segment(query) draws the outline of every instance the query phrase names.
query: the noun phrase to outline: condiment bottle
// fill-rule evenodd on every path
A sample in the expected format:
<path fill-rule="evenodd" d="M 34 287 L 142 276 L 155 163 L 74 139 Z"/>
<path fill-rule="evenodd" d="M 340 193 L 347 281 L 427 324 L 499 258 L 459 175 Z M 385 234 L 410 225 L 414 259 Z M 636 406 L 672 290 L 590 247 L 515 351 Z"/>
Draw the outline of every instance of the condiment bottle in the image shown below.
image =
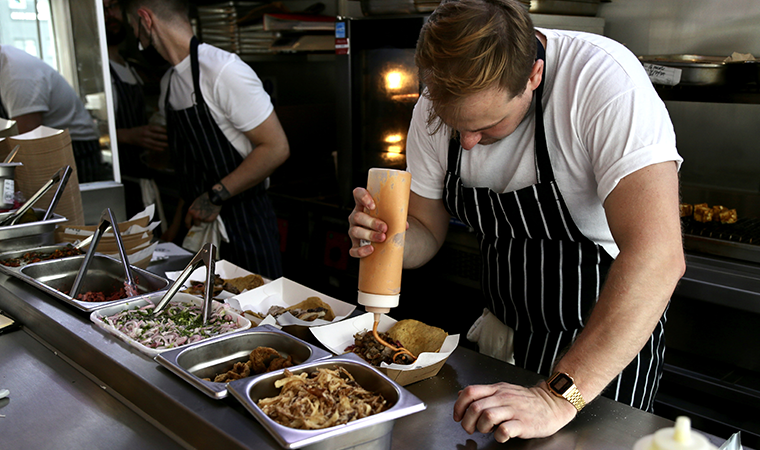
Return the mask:
<path fill-rule="evenodd" d="M 676 420 L 675 427 L 670 427 L 659 430 L 652 435 L 646 436 L 640 439 L 635 444 L 633 450 L 718 450 L 718 448 L 710 443 L 705 436 L 697 432 L 691 431 L 691 426 L 690 419 L 685 416 L 679 416 Z"/>
<path fill-rule="evenodd" d="M 366 311 L 375 313 L 376 322 L 381 313 L 388 313 L 391 308 L 398 306 L 400 293 L 405 237 L 411 181 L 411 174 L 405 171 L 377 168 L 370 168 L 368 176 L 367 189 L 374 199 L 376 209 L 364 212 L 385 222 L 388 227 L 385 241 L 380 243 L 372 243 L 374 250 L 370 255 L 360 260 L 358 290 L 358 303 L 365 306 Z"/>

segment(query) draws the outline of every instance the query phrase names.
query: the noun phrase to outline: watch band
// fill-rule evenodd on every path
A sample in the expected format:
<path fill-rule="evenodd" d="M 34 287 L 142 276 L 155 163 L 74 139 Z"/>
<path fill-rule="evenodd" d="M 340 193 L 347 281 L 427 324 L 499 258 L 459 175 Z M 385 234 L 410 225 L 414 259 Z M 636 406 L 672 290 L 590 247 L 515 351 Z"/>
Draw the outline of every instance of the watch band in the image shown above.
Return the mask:
<path fill-rule="evenodd" d="M 564 398 L 570 402 L 575 407 L 577 411 L 581 411 L 585 406 L 585 402 L 573 379 L 567 374 L 560 372 L 556 372 L 547 380 L 547 385 L 550 391 L 557 396 Z"/>
<path fill-rule="evenodd" d="M 212 185 L 212 188 L 209 189 L 208 194 L 209 199 L 210 203 L 216 206 L 220 206 L 224 203 L 224 199 L 223 199 L 221 194 L 221 190 L 215 190 Z M 223 187 L 222 190 L 224 189 Z"/>

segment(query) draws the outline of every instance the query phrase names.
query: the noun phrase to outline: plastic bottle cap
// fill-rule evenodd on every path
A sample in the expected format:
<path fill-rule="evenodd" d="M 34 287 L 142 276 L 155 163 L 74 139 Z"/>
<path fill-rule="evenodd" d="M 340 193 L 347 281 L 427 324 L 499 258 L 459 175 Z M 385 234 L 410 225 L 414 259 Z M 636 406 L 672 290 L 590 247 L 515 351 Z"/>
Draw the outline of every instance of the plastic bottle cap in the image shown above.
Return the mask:
<path fill-rule="evenodd" d="M 634 450 L 717 450 L 717 447 L 713 445 L 701 434 L 697 432 L 692 432 L 690 420 L 687 416 L 679 416 L 676 420 L 675 427 L 670 427 L 659 430 L 652 435 L 647 436 L 639 440 L 634 447 Z"/>
<path fill-rule="evenodd" d="M 400 294 L 390 295 L 384 295 L 374 294 L 358 291 L 358 304 L 365 306 L 366 311 L 375 312 L 379 312 L 386 313 L 390 311 L 390 308 L 398 307 Z M 369 309 L 373 307 L 373 311 Z M 379 307 L 382 311 L 378 310 Z"/>

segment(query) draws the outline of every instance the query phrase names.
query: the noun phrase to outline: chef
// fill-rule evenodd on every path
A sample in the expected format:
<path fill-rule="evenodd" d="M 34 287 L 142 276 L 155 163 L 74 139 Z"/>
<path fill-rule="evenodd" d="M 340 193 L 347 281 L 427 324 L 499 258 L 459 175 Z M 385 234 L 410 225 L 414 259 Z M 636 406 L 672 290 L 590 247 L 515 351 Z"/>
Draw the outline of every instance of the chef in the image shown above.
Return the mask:
<path fill-rule="evenodd" d="M 147 151 L 161 152 L 168 151 L 166 129 L 162 126 L 148 123 L 148 117 L 142 81 L 136 70 L 127 62 L 120 52 L 120 46 L 125 39 L 128 31 L 119 2 L 115 0 L 104 0 L 103 4 L 105 16 L 105 32 L 108 46 L 109 66 L 113 90 L 117 140 L 119 145 L 119 157 L 120 169 L 125 187 L 127 216 L 131 217 L 144 209 L 139 179 L 145 179 L 148 168 L 141 160 L 141 155 Z"/>
<path fill-rule="evenodd" d="M 19 134 L 34 130 L 42 125 L 56 129 L 68 129 L 76 164 L 79 183 L 96 181 L 102 179 L 103 168 L 99 142 L 99 134 L 94 120 L 87 111 L 74 90 L 56 70 L 40 59 L 10 45 L 0 45 L 0 118 L 16 120 Z"/>
<path fill-rule="evenodd" d="M 189 19 L 187 2 L 180 0 L 123 0 L 121 4 L 138 40 L 143 47 L 152 46 L 173 66 L 162 79 L 159 104 L 164 110 L 169 138 L 185 204 L 189 205 L 185 220 L 187 226 L 213 222 L 221 215 L 230 243 L 222 243 L 219 250 L 223 258 L 248 270 L 270 278 L 280 277 L 282 273 L 276 217 L 265 188 L 265 181 L 289 156 L 288 142 L 268 96 L 255 72 L 237 56 L 206 44 L 200 44 L 193 33 Z"/>
<path fill-rule="evenodd" d="M 599 35 L 534 28 L 525 7 L 514 0 L 462 0 L 442 3 L 421 30 L 415 58 L 425 90 L 415 108 L 408 135 L 407 162 L 413 179 L 404 260 L 405 268 L 420 267 L 433 257 L 443 244 L 451 215 L 473 228 L 479 240 L 483 267 L 482 286 L 488 312 L 482 334 L 496 334 L 504 342 L 512 333 L 514 363 L 550 378 L 531 388 L 503 383 L 468 386 L 460 392 L 452 416 L 468 432 L 493 433 L 496 440 L 550 436 L 571 421 L 587 403 L 602 394 L 640 409 L 651 410 L 663 367 L 665 313 L 672 292 L 685 269 L 680 230 L 677 170 L 681 162 L 669 116 L 637 58 L 621 45 Z M 353 257 L 364 257 L 373 252 L 372 242 L 383 242 L 387 225 L 363 212 L 376 206 L 365 189 L 354 190 L 356 206 L 349 218 Z"/>

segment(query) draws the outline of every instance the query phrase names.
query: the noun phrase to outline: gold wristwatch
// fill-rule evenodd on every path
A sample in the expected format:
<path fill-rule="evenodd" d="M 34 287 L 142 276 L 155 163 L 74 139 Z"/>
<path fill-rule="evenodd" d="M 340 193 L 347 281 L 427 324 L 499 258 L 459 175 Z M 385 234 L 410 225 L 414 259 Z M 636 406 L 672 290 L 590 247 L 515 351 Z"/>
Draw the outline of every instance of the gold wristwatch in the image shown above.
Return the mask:
<path fill-rule="evenodd" d="M 580 412 L 585 406 L 585 402 L 580 392 L 576 386 L 573 379 L 567 374 L 560 372 L 556 372 L 548 379 L 547 383 L 549 390 L 555 395 L 566 399 Z"/>

